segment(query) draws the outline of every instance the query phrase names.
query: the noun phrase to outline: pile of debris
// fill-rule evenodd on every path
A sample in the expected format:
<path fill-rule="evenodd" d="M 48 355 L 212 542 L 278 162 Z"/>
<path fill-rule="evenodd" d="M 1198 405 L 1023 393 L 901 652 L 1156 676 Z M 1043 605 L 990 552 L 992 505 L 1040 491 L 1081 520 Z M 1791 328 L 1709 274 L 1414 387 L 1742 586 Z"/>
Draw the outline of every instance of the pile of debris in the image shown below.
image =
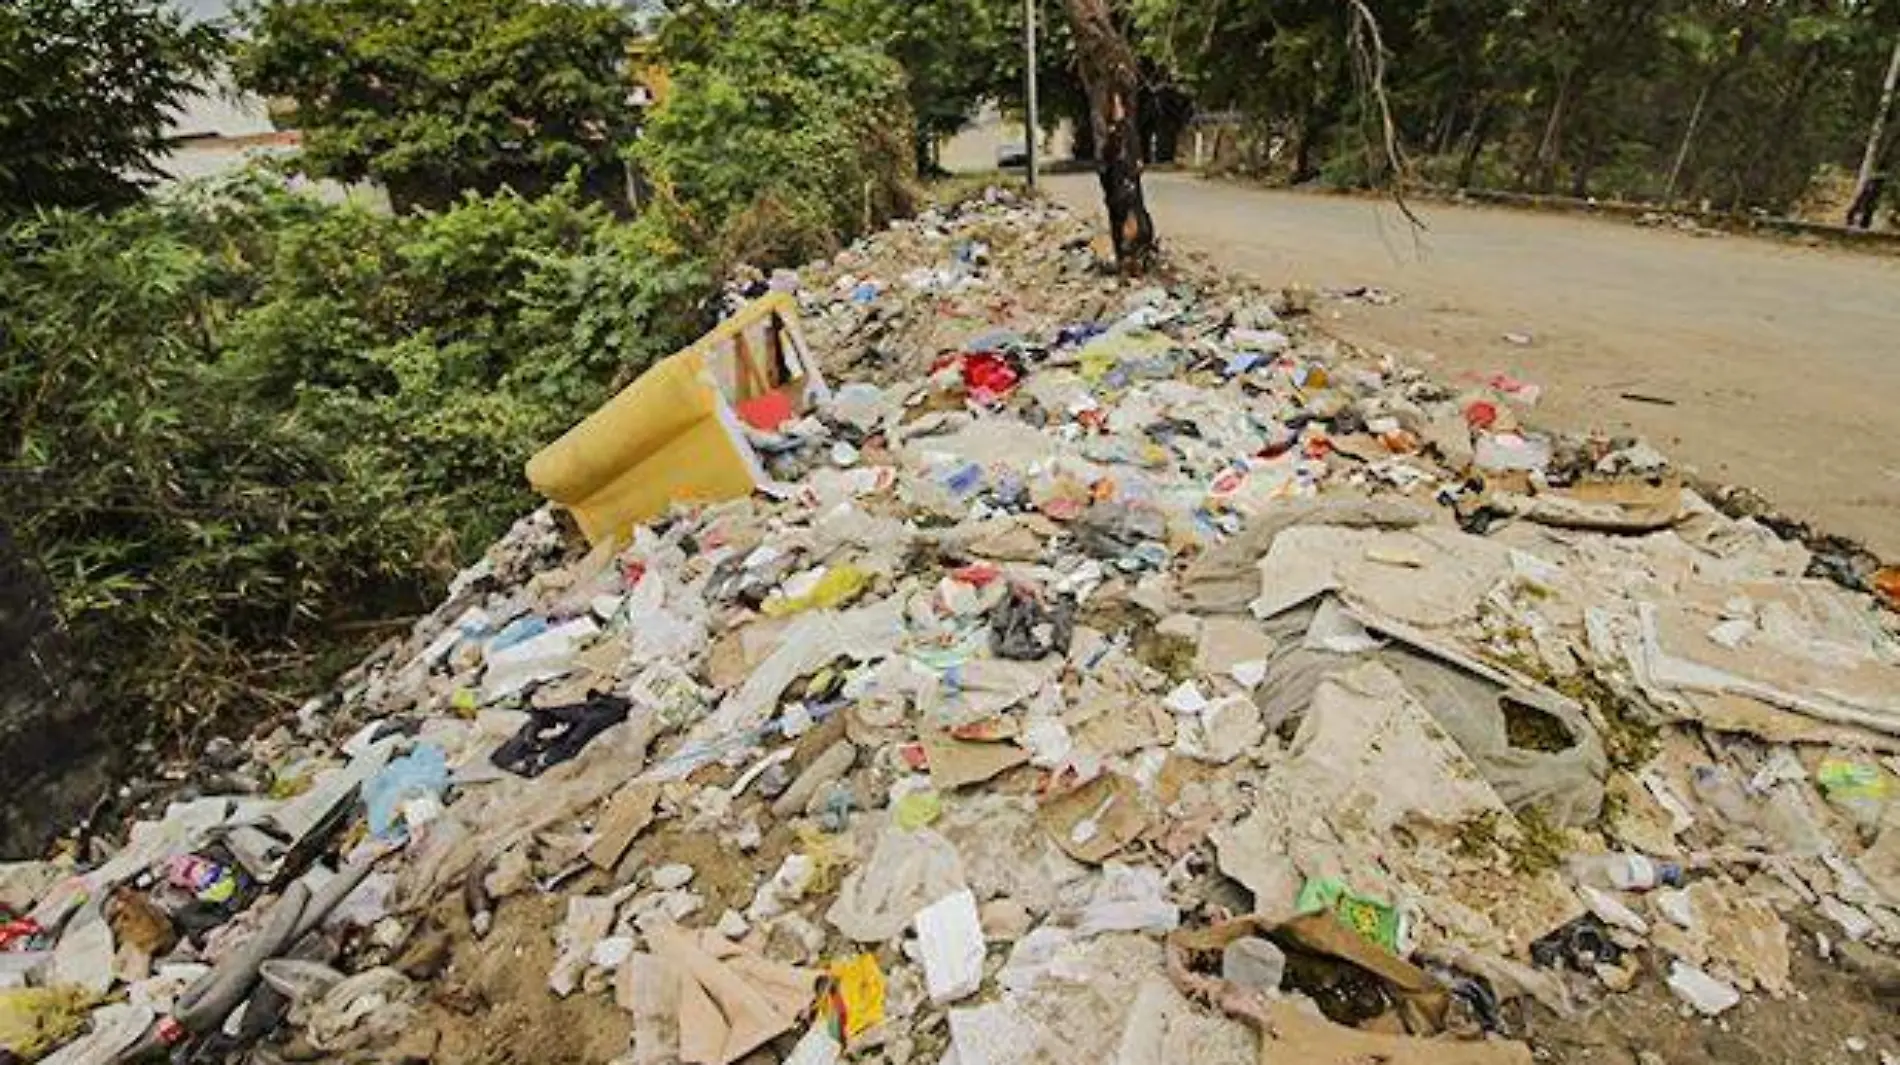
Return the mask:
<path fill-rule="evenodd" d="M 998 194 L 905 223 L 802 272 L 757 281 L 796 295 L 832 390 L 813 413 L 746 430 L 770 477 L 767 492 L 671 513 L 590 548 L 549 508 L 522 520 L 424 621 L 266 735 L 209 749 L 174 802 L 132 825 L 119 848 L 0 868 L 0 1047 L 20 1060 L 92 1065 L 168 1051 L 202 1060 L 505 1060 L 523 1038 L 536 1060 L 875 1062 L 1528 1062 L 1531 1004 L 1563 1016 L 1658 980 L 1701 1015 L 1720 1016 L 1748 995 L 1790 995 L 1791 913 L 1819 912 L 1837 943 L 1900 945 L 1900 809 L 1893 801 L 1900 722 L 1900 648 L 1893 619 L 1865 595 L 1808 577 L 1807 549 L 1715 511 L 1641 441 L 1542 435 L 1521 421 L 1536 393 L 1505 377 L 1458 390 L 1309 333 L 1304 298 L 1197 275 L 1137 288 L 1100 269 L 1084 223 L 1055 207 Z M 542 1000 L 594 1010 L 507 1019 L 494 988 L 510 974 Z"/>

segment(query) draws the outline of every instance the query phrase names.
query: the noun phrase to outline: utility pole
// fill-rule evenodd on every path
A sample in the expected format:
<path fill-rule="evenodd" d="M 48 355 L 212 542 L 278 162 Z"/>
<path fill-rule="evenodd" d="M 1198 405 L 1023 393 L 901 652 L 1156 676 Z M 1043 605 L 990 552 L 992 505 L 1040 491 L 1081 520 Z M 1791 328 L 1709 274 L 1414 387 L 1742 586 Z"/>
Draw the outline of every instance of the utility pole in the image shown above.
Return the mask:
<path fill-rule="evenodd" d="M 1853 203 L 1848 221 L 1849 226 L 1857 224 L 1855 216 L 1863 211 L 1862 199 L 1870 195 L 1869 186 L 1874 179 L 1882 149 L 1887 124 L 1891 116 L 1897 88 L 1900 84 L 1900 37 L 1897 36 L 1891 60 L 1886 75 L 1880 101 L 1857 178 Z M 1865 216 L 1871 223 L 1872 205 L 1866 205 Z"/>
<path fill-rule="evenodd" d="M 1027 185 L 1033 192 L 1038 186 L 1038 102 L 1036 0 L 1024 0 L 1025 26 L 1024 42 L 1025 54 L 1025 96 L 1026 100 L 1025 131 Z"/>

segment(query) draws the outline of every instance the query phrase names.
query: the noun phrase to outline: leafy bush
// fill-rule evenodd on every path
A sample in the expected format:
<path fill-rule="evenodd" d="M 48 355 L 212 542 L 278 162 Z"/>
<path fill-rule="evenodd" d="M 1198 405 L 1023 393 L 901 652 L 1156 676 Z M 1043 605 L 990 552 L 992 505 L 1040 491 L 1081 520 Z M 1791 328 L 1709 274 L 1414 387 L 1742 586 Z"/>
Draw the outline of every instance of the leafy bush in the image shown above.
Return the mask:
<path fill-rule="evenodd" d="M 624 72 L 632 30 L 621 7 L 570 0 L 269 0 L 248 11 L 254 40 L 240 66 L 246 87 L 294 101 L 307 164 L 314 173 L 347 181 L 373 179 L 386 184 L 398 205 L 443 206 L 460 190 L 494 191 L 505 185 L 538 194 L 578 167 L 594 192 L 615 195 L 621 175 L 616 156 L 638 119 Z"/>
<path fill-rule="evenodd" d="M 710 248 L 716 260 L 780 265 L 817 257 L 911 209 L 915 175 L 911 122 L 902 68 L 829 18 L 740 5 L 696 8 L 692 19 L 675 22 L 663 48 L 673 65 L 674 92 L 652 115 L 632 153 L 683 231 Z"/>
<path fill-rule="evenodd" d="M 620 224 L 567 187 L 532 201 L 507 192 L 436 214 L 392 218 L 299 195 L 253 175 L 219 188 L 156 201 L 106 217 L 57 211 L 7 231 L 0 275 L 0 425 L 6 426 L 0 504 L 21 544 L 45 566 L 95 690 L 128 710 L 121 720 L 215 729 L 279 703 L 320 678 L 327 654 L 350 646 L 336 623 L 402 614 L 431 598 L 429 586 L 486 544 L 532 502 L 520 470 L 525 458 L 649 363 L 689 339 L 708 278 L 654 223 Z"/>
<path fill-rule="evenodd" d="M 46 206 L 88 206 L 123 203 L 135 197 L 141 179 L 156 175 L 153 160 L 163 150 L 169 115 L 215 68 L 224 47 L 221 31 L 208 24 L 187 25 L 179 13 L 159 0 L 11 0 L 0 7 L 0 211 Z"/>

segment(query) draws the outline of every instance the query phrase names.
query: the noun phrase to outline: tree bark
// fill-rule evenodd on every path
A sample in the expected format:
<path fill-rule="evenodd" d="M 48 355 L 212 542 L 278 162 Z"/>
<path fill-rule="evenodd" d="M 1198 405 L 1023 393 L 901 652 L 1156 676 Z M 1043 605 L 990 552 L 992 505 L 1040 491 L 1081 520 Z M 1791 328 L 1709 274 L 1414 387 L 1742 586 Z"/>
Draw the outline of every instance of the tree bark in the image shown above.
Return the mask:
<path fill-rule="evenodd" d="M 1720 76 L 1719 72 L 1705 81 L 1696 101 L 1670 171 L 1662 199 L 1665 205 L 1672 205 L 1681 175 L 1700 127 L 1707 104 Z"/>
<path fill-rule="evenodd" d="M 1900 37 L 1896 37 L 1894 49 L 1886 75 L 1880 100 L 1857 177 L 1854 199 L 1847 224 L 1855 226 L 1857 217 L 1865 217 L 1862 228 L 1870 227 L 1873 214 L 1872 203 L 1865 203 L 1865 210 L 1861 210 L 1873 183 L 1885 136 L 1886 126 L 1890 119 L 1897 90 L 1900 86 Z"/>
<path fill-rule="evenodd" d="M 1316 129 L 1317 119 L 1310 111 L 1297 122 L 1289 181 L 1291 185 L 1298 186 L 1313 180 L 1319 176 L 1319 169 L 1313 160 L 1317 139 Z"/>
<path fill-rule="evenodd" d="M 1117 262 L 1124 274 L 1139 275 L 1151 265 L 1156 249 L 1154 224 L 1145 204 L 1141 183 L 1142 149 L 1138 115 L 1139 68 L 1133 50 L 1113 22 L 1108 0 L 1066 0 L 1073 30 L 1079 69 L 1089 98 L 1100 177 Z"/>
<path fill-rule="evenodd" d="M 1086 113 L 1072 118 L 1073 129 L 1072 142 L 1072 159 L 1080 161 L 1094 161 L 1097 156 L 1097 143 L 1091 114 Z"/>

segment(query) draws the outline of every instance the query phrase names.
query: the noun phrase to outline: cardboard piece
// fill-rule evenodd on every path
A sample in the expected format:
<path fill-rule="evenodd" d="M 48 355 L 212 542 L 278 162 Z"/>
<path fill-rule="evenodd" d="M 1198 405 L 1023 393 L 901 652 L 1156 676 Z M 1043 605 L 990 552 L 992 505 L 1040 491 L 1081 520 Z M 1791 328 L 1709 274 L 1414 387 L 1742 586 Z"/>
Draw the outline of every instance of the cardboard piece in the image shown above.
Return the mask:
<path fill-rule="evenodd" d="M 1652 532 L 1674 525 L 1686 516 L 1682 504 L 1683 485 L 1676 475 L 1653 484 L 1638 480 L 1581 483 L 1568 488 L 1535 490 L 1526 485 L 1525 491 L 1495 491 L 1484 497 L 1487 505 L 1498 511 L 1555 527 L 1607 532 L 1634 533 Z"/>
<path fill-rule="evenodd" d="M 653 950 L 679 974 L 679 1060 L 687 1065 L 729 1065 L 791 1027 L 811 1004 L 817 973 L 749 954 L 708 929 L 696 935 L 675 926 L 658 925 L 646 933 Z"/>
<path fill-rule="evenodd" d="M 925 749 L 933 786 L 943 792 L 989 780 L 1007 770 L 1028 762 L 1031 752 L 1007 742 L 987 742 L 959 739 L 946 732 L 926 731 L 920 737 Z"/>
<path fill-rule="evenodd" d="M 1533 1060 L 1528 1044 L 1512 1041 L 1462 1041 L 1448 1038 L 1428 1039 L 1411 1036 L 1368 1032 L 1342 1026 L 1304 1012 L 1290 1002 L 1275 1002 L 1265 1005 L 1261 1026 L 1261 1065 L 1274 1065 L 1281 1062 L 1298 1062 L 1302 1065 L 1363 1065 L 1369 1061 L 1387 1065 L 1529 1065 Z"/>
<path fill-rule="evenodd" d="M 1256 908 L 1269 911 L 1293 899 L 1304 879 L 1316 875 L 1335 876 L 1373 897 L 1419 899 L 1422 926 L 1447 941 L 1506 956 L 1585 911 L 1575 896 L 1555 873 L 1526 876 L 1446 862 L 1445 851 L 1455 843 L 1446 829 L 1481 817 L 1496 820 L 1502 838 L 1515 838 L 1523 829 L 1468 755 L 1386 665 L 1368 659 L 1320 681 L 1285 759 L 1265 780 L 1248 815 L 1211 833 L 1221 870 L 1253 892 Z"/>
<path fill-rule="evenodd" d="M 1060 849 L 1076 860 L 1098 865 L 1141 836 L 1149 826 L 1149 819 L 1142 806 L 1139 786 L 1130 778 L 1110 772 L 1043 804 L 1039 815 L 1045 829 Z"/>
<path fill-rule="evenodd" d="M 650 953 L 634 952 L 624 959 L 616 974 L 615 995 L 617 1004 L 633 1015 L 633 1035 L 630 1065 L 659 1065 L 678 1061 L 680 981 L 678 972 L 662 958 Z"/>
<path fill-rule="evenodd" d="M 1888 641 L 1850 598 L 1824 581 L 1800 580 L 1746 582 L 1738 586 L 1692 585 L 1667 602 L 1637 604 L 1638 640 L 1629 654 L 1634 674 L 1644 688 L 1688 693 L 1693 697 L 1734 696 L 1825 724 L 1900 734 L 1900 668 L 1881 650 Z M 1710 636 L 1727 614 L 1730 601 L 1746 599 L 1756 620 L 1731 647 Z"/>
<path fill-rule="evenodd" d="M 1256 618 L 1271 618 L 1327 592 L 1337 592 L 1348 604 L 1403 624 L 1432 629 L 1450 627 L 1475 617 L 1486 593 L 1510 572 L 1509 549 L 1498 543 L 1451 529 L 1432 527 L 1380 532 L 1319 526 L 1298 526 L 1281 532 L 1258 564 L 1260 594 L 1251 607 Z M 1404 558 L 1409 564 L 1396 566 L 1385 559 Z"/>
<path fill-rule="evenodd" d="M 586 852 L 588 860 L 599 869 L 611 871 L 618 865 L 633 842 L 652 822 L 660 790 L 656 784 L 635 782 L 624 787 L 610 799 L 601 813 L 596 827 L 594 840 Z"/>

